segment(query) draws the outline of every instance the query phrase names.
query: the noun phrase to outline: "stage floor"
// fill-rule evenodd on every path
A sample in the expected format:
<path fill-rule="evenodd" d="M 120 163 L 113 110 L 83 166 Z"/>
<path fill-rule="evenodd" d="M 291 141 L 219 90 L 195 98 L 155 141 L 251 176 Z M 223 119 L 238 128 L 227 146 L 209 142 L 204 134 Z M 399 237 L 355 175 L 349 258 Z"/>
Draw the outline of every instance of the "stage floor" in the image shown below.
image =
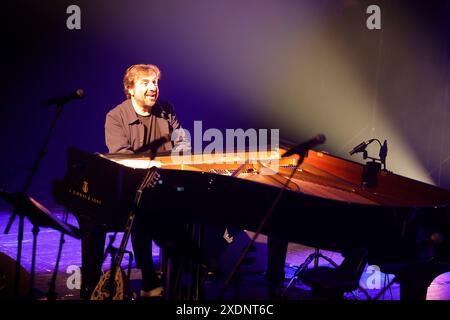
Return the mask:
<path fill-rule="evenodd" d="M 77 277 L 81 263 L 81 241 L 66 235 L 58 272 L 56 284 L 57 299 L 64 300 L 74 300 L 79 299 L 79 277 Z M 39 233 L 37 246 L 34 299 L 46 299 L 46 295 L 49 289 L 48 284 L 51 279 L 56 260 L 60 233 L 52 229 L 42 228 Z M 267 286 L 262 271 L 255 267 L 254 272 L 250 271 L 239 275 L 238 281 L 233 281 L 221 298 L 225 299 L 252 300 L 266 300 L 270 298 Z M 3 233 L 10 215 L 8 212 L 0 212 L 0 252 L 16 260 L 17 248 L 18 218 L 14 223 L 8 235 Z M 290 242 L 285 266 L 286 276 L 285 286 L 298 266 L 314 251 L 312 248 Z M 387 282 L 393 279 L 393 275 L 378 274 L 380 278 L 374 278 L 374 268 L 367 265 L 359 284 L 371 297 L 375 297 Z M 436 278 L 428 289 L 427 300 L 450 300 L 450 271 Z M 29 272 L 31 268 L 32 244 L 33 240 L 32 231 L 32 226 L 26 218 L 21 265 Z M 216 299 L 226 276 L 217 273 L 206 277 L 203 287 L 206 299 Z M 305 285 L 298 281 L 285 294 L 285 300 L 310 300 L 318 298 L 311 294 L 310 289 Z M 131 285 L 134 292 L 139 292 L 140 286 L 140 273 L 132 262 Z M 395 283 L 380 299 L 385 300 L 399 300 L 399 285 Z M 367 300 L 366 296 L 358 289 L 356 292 L 346 294 L 346 299 L 354 300 L 356 299 Z M 342 261 L 342 256 L 337 252 L 322 251 L 323 254 L 329 257 L 338 264 Z M 159 263 L 159 248 L 155 245 L 153 249 L 154 262 Z M 76 219 L 70 214 L 68 222 L 73 225 L 77 226 Z M 119 233 L 114 245 L 119 246 L 121 237 Z M 325 260 L 319 259 L 319 265 L 328 265 Z M 105 262 L 103 270 L 109 270 L 109 262 Z M 127 262 L 124 258 L 123 267 L 127 267 Z M 132 250 L 130 242 L 127 250 Z M 57 217 L 61 218 L 61 214 L 55 213 Z"/>

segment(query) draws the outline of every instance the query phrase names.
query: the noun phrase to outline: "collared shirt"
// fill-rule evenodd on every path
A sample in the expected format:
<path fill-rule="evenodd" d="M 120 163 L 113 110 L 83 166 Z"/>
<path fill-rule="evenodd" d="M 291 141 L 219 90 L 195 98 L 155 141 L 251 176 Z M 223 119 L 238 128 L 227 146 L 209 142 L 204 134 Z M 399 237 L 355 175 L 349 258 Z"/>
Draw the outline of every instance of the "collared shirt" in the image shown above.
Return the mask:
<path fill-rule="evenodd" d="M 105 124 L 105 136 L 106 144 L 110 153 L 137 153 L 145 147 L 145 129 L 143 124 L 139 119 L 133 107 L 130 99 L 127 99 L 107 113 Z M 156 124 L 159 130 L 155 130 L 159 136 L 152 137 L 155 139 L 166 135 L 170 136 L 175 129 L 182 129 L 177 119 L 173 107 L 170 103 L 157 101 L 150 113 L 156 117 Z M 170 141 L 163 144 L 157 151 L 167 151 L 173 149 L 173 143 Z"/>

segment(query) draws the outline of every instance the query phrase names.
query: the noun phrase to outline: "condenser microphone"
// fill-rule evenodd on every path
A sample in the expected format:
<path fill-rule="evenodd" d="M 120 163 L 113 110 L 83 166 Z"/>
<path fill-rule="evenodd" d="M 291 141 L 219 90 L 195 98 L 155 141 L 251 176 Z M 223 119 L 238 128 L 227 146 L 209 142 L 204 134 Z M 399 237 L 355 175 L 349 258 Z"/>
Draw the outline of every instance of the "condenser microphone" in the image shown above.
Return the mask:
<path fill-rule="evenodd" d="M 377 139 L 369 139 L 371 140 L 361 142 L 361 143 L 352 149 L 349 153 L 351 155 L 355 154 L 356 153 L 364 152 L 369 144 L 376 140 Z"/>

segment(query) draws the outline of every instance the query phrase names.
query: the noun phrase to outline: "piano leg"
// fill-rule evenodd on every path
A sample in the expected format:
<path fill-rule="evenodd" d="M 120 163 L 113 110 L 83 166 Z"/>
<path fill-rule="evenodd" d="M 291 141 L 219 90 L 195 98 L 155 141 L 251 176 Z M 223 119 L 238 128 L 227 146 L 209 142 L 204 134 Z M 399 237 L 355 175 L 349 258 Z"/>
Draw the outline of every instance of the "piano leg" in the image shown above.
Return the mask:
<path fill-rule="evenodd" d="M 82 277 L 80 295 L 81 299 L 90 299 L 91 294 L 100 278 L 104 254 L 105 239 L 106 233 L 103 227 L 99 226 L 94 226 L 88 222 L 80 219 L 79 220 L 80 229 L 85 231 L 82 236 L 81 240 L 82 252 Z"/>

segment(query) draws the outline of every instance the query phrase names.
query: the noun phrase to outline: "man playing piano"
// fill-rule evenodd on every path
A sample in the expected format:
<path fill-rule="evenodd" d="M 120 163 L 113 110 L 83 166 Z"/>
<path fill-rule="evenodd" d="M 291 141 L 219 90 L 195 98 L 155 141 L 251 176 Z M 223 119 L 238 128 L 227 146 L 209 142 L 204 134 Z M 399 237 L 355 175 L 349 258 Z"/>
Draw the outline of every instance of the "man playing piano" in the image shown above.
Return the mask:
<path fill-rule="evenodd" d="M 105 132 L 106 143 L 110 153 L 137 153 L 147 151 L 150 143 L 161 137 L 170 137 L 175 130 L 180 131 L 181 127 L 175 114 L 173 106 L 169 103 L 158 100 L 159 92 L 158 81 L 160 77 L 160 70 L 154 65 L 146 64 L 140 64 L 129 67 L 126 71 L 123 82 L 125 94 L 127 99 L 110 111 L 106 115 Z M 189 144 L 180 134 L 180 139 L 176 141 L 175 146 L 169 141 L 165 142 L 158 148 L 157 152 L 168 151 L 174 148 L 190 148 Z"/>
<path fill-rule="evenodd" d="M 127 99 L 110 111 L 106 115 L 105 130 L 106 144 L 110 153 L 137 153 L 149 151 L 152 142 L 158 140 L 162 141 L 154 152 L 170 151 L 174 148 L 182 149 L 189 148 L 189 143 L 181 138 L 174 144 L 168 139 L 164 141 L 160 138 L 172 136 L 173 131 L 181 128 L 171 104 L 158 100 L 159 93 L 158 82 L 160 78 L 160 71 L 157 66 L 149 64 L 138 64 L 130 67 L 126 70 L 123 81 L 124 91 Z M 175 225 L 168 226 L 163 222 L 145 224 L 142 217 L 138 214 L 135 219 L 131 235 L 133 248 L 136 259 L 137 267 L 141 269 L 142 279 L 141 298 L 161 296 L 163 290 L 162 283 L 155 271 L 152 256 L 152 241 L 154 237 L 158 238 L 165 230 L 173 236 Z"/>

